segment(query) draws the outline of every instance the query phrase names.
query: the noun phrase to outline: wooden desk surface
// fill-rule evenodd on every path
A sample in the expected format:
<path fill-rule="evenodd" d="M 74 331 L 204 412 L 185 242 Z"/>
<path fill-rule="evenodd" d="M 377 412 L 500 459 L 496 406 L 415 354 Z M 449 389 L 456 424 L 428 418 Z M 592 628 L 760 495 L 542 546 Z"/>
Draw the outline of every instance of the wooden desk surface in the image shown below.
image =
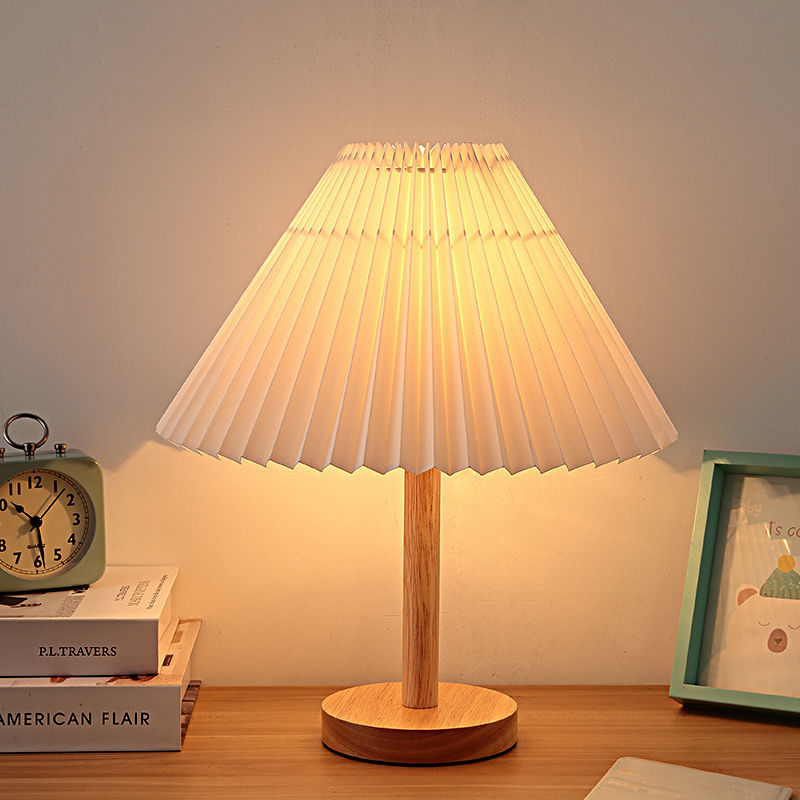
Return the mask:
<path fill-rule="evenodd" d="M 800 732 L 794 723 L 683 710 L 667 697 L 666 687 L 511 687 L 500 687 L 519 702 L 519 742 L 514 750 L 496 759 L 452 767 L 394 767 L 356 762 L 330 753 L 319 742 L 320 702 L 332 689 L 320 688 L 201 687 L 182 753 L 30 754 L 0 755 L 0 799 L 79 797 L 83 800 L 201 798 L 359 798 L 405 800 L 432 798 L 581 800 L 617 758 L 624 755 L 648 758 L 790 786 L 800 795 Z"/>

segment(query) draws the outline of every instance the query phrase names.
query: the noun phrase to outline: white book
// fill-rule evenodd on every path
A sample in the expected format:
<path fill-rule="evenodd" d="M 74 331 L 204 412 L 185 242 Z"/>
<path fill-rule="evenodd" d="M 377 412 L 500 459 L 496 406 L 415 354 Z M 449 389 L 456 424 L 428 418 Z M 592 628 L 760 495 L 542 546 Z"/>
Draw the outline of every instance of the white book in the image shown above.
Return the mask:
<path fill-rule="evenodd" d="M 0 594 L 0 676 L 55 676 L 153 674 L 158 673 L 163 654 L 158 649 L 172 617 L 171 591 L 178 572 L 177 567 L 128 567 L 108 566 L 102 578 L 90 586 L 77 589 L 32 593 Z"/>
<path fill-rule="evenodd" d="M 590 793 L 586 796 L 585 800 L 621 800 L 650 798 L 654 800 L 763 800 L 788 800 L 792 794 L 791 788 L 676 765 L 630 757 L 624 757 L 617 760 L 611 768 Z"/>
<path fill-rule="evenodd" d="M 0 752 L 59 752 L 181 750 L 181 703 L 190 681 L 190 658 L 201 620 L 179 620 L 165 645 L 166 653 L 162 667 L 157 675 L 132 677 L 0 678 Z"/>

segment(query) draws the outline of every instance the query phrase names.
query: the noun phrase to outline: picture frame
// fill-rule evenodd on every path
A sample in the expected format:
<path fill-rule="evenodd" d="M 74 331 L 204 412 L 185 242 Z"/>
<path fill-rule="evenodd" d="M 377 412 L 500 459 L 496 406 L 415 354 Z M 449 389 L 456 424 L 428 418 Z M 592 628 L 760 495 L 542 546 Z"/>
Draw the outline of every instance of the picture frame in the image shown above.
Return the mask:
<path fill-rule="evenodd" d="M 698 704 L 790 714 L 800 714 L 800 456 L 722 451 L 704 451 L 669 696 L 685 705 Z"/>

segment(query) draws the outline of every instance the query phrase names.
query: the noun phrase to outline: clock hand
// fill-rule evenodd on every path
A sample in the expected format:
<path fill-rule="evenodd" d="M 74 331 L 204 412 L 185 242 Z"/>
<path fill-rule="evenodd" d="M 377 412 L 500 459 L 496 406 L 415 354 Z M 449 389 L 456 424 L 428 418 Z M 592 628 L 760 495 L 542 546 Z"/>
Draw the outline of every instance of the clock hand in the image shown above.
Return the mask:
<path fill-rule="evenodd" d="M 41 527 L 43 523 L 43 519 L 46 514 L 60 497 L 66 489 L 62 488 L 60 492 L 53 499 L 42 514 L 40 515 L 31 516 L 26 513 L 31 523 L 31 527 L 30 532 L 36 531 L 37 535 L 37 543 L 40 553 L 42 561 L 42 566 L 45 566 L 45 559 L 44 548 L 41 536 Z"/>
<path fill-rule="evenodd" d="M 11 501 L 9 504 L 17 513 L 23 514 L 30 519 L 32 519 L 31 515 L 26 512 L 22 506 Z"/>
<path fill-rule="evenodd" d="M 31 528 L 31 532 L 35 529 L 37 533 L 37 541 L 39 550 L 41 555 L 42 563 L 42 567 L 45 568 L 45 560 L 44 547 L 41 535 L 41 521 L 38 526 L 34 526 Z"/>
<path fill-rule="evenodd" d="M 23 510 L 25 509 L 20 504 L 10 503 L 14 510 L 27 516 L 31 524 L 31 527 L 29 533 L 36 531 L 37 537 L 37 546 L 40 552 L 42 561 L 42 567 L 45 567 L 45 560 L 44 547 L 41 535 L 41 530 L 42 520 L 38 515 L 32 516 Z"/>
<path fill-rule="evenodd" d="M 36 530 L 39 537 L 39 547 L 42 554 L 42 560 L 44 565 L 44 557 L 43 548 L 41 542 L 40 525 L 41 527 L 41 518 L 37 516 L 33 516 L 24 510 L 23 506 L 17 504 L 12 501 L 9 505 L 18 513 L 23 514 L 28 518 L 32 526 L 29 532 Z"/>
<path fill-rule="evenodd" d="M 54 504 L 60 497 L 64 493 L 65 489 L 63 487 L 56 496 L 50 503 L 42 514 L 38 515 L 40 520 L 42 520 L 46 514 Z"/>
<path fill-rule="evenodd" d="M 41 515 L 37 515 L 33 517 L 29 517 L 31 522 L 31 533 L 36 529 L 37 534 L 38 546 L 41 556 L 43 568 L 45 565 L 45 559 L 44 548 L 41 536 L 41 528 L 44 517 L 64 492 L 65 488 L 62 488 L 49 504 L 45 510 Z"/>

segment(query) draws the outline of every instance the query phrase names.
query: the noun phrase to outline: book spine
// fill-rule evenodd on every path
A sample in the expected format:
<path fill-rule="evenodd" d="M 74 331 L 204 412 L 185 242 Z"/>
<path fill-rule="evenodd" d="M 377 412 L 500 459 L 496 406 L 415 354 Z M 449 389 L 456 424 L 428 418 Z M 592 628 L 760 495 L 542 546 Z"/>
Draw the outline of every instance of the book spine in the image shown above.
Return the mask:
<path fill-rule="evenodd" d="M 110 684 L 89 686 L 0 687 L 0 752 L 150 751 L 181 750 L 181 685 L 158 685 L 116 686 Z"/>
<path fill-rule="evenodd" d="M 13 619 L 0 622 L 3 646 L 0 650 L 0 677 L 27 676 L 151 675 L 159 672 L 159 620 L 93 620 Z"/>

